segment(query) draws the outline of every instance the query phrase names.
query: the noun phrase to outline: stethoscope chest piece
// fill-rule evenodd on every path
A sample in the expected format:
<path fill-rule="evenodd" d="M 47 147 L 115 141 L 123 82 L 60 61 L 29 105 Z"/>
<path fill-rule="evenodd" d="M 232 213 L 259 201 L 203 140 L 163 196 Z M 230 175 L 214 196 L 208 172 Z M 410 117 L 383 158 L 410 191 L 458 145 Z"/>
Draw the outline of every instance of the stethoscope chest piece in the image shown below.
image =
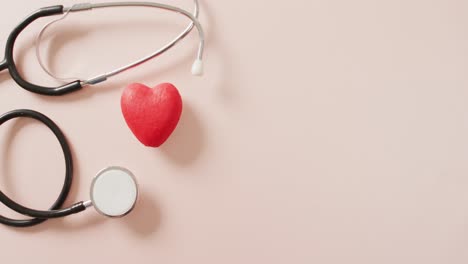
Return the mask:
<path fill-rule="evenodd" d="M 132 211 L 136 204 L 138 196 L 138 186 L 134 175 L 129 170 L 119 167 L 109 167 L 98 173 L 93 180 L 91 186 L 90 194 L 92 206 L 100 213 L 109 217 L 123 217 Z"/>

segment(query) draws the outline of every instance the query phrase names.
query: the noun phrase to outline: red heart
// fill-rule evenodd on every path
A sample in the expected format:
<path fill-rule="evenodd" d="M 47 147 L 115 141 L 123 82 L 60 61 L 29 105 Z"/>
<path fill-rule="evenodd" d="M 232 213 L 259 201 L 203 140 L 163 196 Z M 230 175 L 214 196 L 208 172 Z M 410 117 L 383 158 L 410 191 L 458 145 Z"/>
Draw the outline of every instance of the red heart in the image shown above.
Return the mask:
<path fill-rule="evenodd" d="M 182 111 L 182 99 L 176 87 L 168 83 L 161 84 L 152 89 L 142 84 L 135 83 L 127 86 L 122 95 L 121 100 L 121 107 L 123 115 L 129 128 L 140 142 L 146 146 L 151 147 L 159 147 L 166 141 L 175 129 L 180 119 Z"/>

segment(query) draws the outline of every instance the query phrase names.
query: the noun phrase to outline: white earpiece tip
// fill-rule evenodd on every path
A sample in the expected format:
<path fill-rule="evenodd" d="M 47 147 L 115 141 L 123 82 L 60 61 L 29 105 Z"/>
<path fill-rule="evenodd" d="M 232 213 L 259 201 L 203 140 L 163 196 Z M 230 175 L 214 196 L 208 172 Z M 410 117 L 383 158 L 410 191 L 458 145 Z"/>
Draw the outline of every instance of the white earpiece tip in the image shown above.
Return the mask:
<path fill-rule="evenodd" d="M 202 76 L 203 74 L 203 61 L 199 59 L 197 59 L 194 63 L 192 67 L 192 74 L 196 76 Z"/>

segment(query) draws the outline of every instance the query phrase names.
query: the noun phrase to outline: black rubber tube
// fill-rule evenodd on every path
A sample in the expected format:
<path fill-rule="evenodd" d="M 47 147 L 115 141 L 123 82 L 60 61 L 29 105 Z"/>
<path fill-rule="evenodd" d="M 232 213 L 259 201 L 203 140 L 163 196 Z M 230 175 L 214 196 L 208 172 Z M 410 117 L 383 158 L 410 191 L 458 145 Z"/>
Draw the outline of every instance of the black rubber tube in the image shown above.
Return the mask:
<path fill-rule="evenodd" d="M 13 54 L 15 42 L 19 35 L 26 27 L 39 18 L 44 17 L 61 14 L 63 14 L 63 6 L 59 5 L 58 6 L 54 6 L 42 8 L 34 12 L 24 20 L 12 31 L 7 40 L 5 50 L 5 60 L 3 64 L 0 68 L 5 68 L 7 66 L 11 76 L 19 86 L 31 92 L 43 95 L 54 96 L 62 95 L 76 91 L 82 88 L 81 81 L 75 81 L 65 85 L 53 88 L 54 87 L 47 87 L 36 85 L 24 80 L 16 67 Z"/>
<path fill-rule="evenodd" d="M 8 64 L 6 60 L 4 60 L 0 62 L 0 72 L 4 70 L 8 69 Z"/>
<path fill-rule="evenodd" d="M 60 193 L 56 201 L 54 202 L 49 211 L 43 211 L 31 209 L 21 205 L 15 202 L 2 192 L 0 190 L 0 202 L 1 202 L 11 209 L 19 213 L 27 216 L 34 217 L 33 219 L 19 220 L 8 218 L 0 215 L 0 223 L 6 225 L 14 227 L 27 227 L 39 224 L 50 218 L 57 218 L 84 211 L 86 208 L 82 202 L 77 203 L 68 208 L 60 209 L 65 201 L 70 191 L 73 177 L 73 168 L 72 155 L 66 138 L 58 126 L 50 119 L 46 116 L 38 112 L 31 110 L 20 109 L 12 111 L 0 116 L 0 126 L 11 119 L 23 117 L 34 119 L 41 122 L 51 130 L 58 140 L 61 146 L 64 155 L 66 168 L 64 184 Z"/>

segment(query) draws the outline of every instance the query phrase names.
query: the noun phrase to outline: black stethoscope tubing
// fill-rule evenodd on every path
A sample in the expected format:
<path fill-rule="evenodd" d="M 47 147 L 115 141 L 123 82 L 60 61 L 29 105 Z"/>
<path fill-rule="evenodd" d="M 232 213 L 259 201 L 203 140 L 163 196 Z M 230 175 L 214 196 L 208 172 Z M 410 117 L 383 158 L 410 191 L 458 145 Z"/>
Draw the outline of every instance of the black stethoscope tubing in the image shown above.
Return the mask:
<path fill-rule="evenodd" d="M 62 189 L 58 197 L 48 211 L 42 211 L 28 208 L 10 199 L 7 195 L 0 191 L 0 202 L 4 204 L 11 209 L 23 215 L 33 217 L 32 219 L 27 219 L 21 220 L 8 218 L 0 215 L 0 223 L 6 225 L 14 227 L 30 227 L 41 223 L 50 218 L 55 218 L 62 217 L 84 211 L 86 208 L 83 202 L 76 203 L 70 207 L 64 209 L 60 209 L 64 203 L 70 191 L 73 177 L 73 162 L 70 148 L 65 136 L 57 125 L 49 118 L 43 114 L 32 110 L 22 109 L 14 110 L 0 116 L 0 126 L 12 119 L 17 118 L 31 118 L 40 122 L 49 128 L 53 133 L 59 142 L 63 152 L 65 161 L 65 177 Z"/>
<path fill-rule="evenodd" d="M 0 190 L 0 202 L 16 212 L 33 218 L 29 219 L 13 219 L 0 215 L 0 224 L 16 227 L 30 227 L 42 223 L 50 218 L 54 218 L 61 217 L 80 212 L 86 209 L 82 202 L 75 204 L 68 208 L 60 209 L 66 200 L 71 188 L 73 176 L 73 165 L 72 156 L 69 145 L 64 135 L 60 129 L 53 121 L 43 114 L 36 111 L 24 109 L 17 109 L 4 114 L 0 118 L 0 126 L 6 122 L 12 119 L 23 117 L 35 119 L 49 128 L 53 133 L 61 145 L 65 160 L 65 177 L 62 189 L 58 197 L 48 211 L 42 211 L 29 208 L 17 203 L 11 199 L 4 193 Z M 0 71 L 8 70 L 11 76 L 19 86 L 31 92 L 43 95 L 57 96 L 69 93 L 78 90 L 82 88 L 80 81 L 71 82 L 62 86 L 53 88 L 36 85 L 29 82 L 24 79 L 19 72 L 15 63 L 13 54 L 15 42 L 19 35 L 26 27 L 39 18 L 55 15 L 63 14 L 63 6 L 52 6 L 37 10 L 25 19 L 12 31 L 7 40 L 5 50 L 5 59 L 0 62 Z"/>
<path fill-rule="evenodd" d="M 8 69 L 11 76 L 18 85 L 31 92 L 43 95 L 54 96 L 60 96 L 81 89 L 82 86 L 80 81 L 75 81 L 55 88 L 49 87 L 45 87 L 33 84 L 25 80 L 21 75 L 16 67 L 13 54 L 15 42 L 19 35 L 26 27 L 39 18 L 56 15 L 63 14 L 64 6 L 53 6 L 39 9 L 25 19 L 12 31 L 7 40 L 5 50 L 5 59 L 0 64 L 0 71 Z"/>

